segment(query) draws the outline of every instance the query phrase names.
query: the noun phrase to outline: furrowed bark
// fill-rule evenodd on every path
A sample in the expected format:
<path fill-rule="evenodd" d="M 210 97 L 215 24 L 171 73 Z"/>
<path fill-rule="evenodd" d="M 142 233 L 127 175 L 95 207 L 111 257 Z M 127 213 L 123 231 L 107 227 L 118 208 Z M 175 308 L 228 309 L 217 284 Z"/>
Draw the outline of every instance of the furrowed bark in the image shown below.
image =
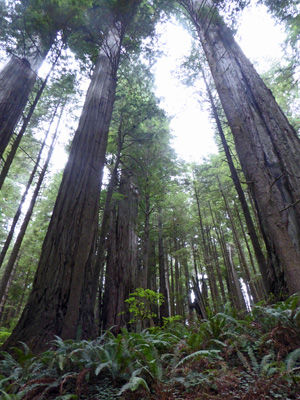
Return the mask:
<path fill-rule="evenodd" d="M 120 186 L 120 193 L 125 197 L 119 201 L 117 213 L 110 221 L 108 255 L 105 278 L 105 289 L 103 303 L 103 312 L 102 316 L 104 329 L 108 329 L 114 326 L 113 332 L 118 333 L 121 327 L 124 327 L 129 320 L 129 316 L 126 312 L 126 307 L 125 300 L 129 298 L 129 294 L 133 292 L 136 288 L 136 278 L 138 261 L 137 250 L 137 235 L 138 193 L 132 179 L 125 170 L 123 171 Z"/>
<path fill-rule="evenodd" d="M 14 234 L 15 229 L 20 217 L 23 205 L 25 201 L 30 188 L 37 171 L 41 158 L 50 130 L 58 109 L 60 102 L 58 102 L 53 115 L 47 132 L 46 133 L 44 140 L 42 144 L 36 161 L 33 169 L 31 173 L 25 189 L 23 193 L 17 210 L 15 215 L 7 237 L 0 254 L 0 267 L 1 269 L 6 254 Z M 2 297 L 3 293 L 1 290 L 1 283 L 0 285 L 0 300 Z"/>
<path fill-rule="evenodd" d="M 53 152 L 55 143 L 58 135 L 58 130 L 62 115 L 64 107 L 62 107 L 55 132 L 53 136 L 51 146 L 50 146 L 46 160 L 41 171 L 30 202 L 29 206 L 22 223 L 7 264 L 4 271 L 0 284 L 0 300 L 3 296 L 7 285 L 11 275 L 19 253 L 20 248 L 33 212 L 34 207 L 42 184 Z M 38 162 L 36 168 L 36 170 L 38 166 Z M 56 108 L 55 114 L 57 110 Z"/>
<path fill-rule="evenodd" d="M 0 72 L 0 156 L 2 157 L 5 150 L 14 132 L 14 130 L 21 116 L 27 102 L 28 98 L 36 79 L 36 73 L 31 69 L 29 61 L 25 59 L 20 59 L 13 56 Z"/>
<path fill-rule="evenodd" d="M 273 282 L 269 282 L 268 270 L 268 266 L 264 255 L 262 251 L 256 231 L 253 222 L 247 202 L 235 167 L 233 161 L 230 151 L 222 126 L 214 100 L 206 79 L 203 72 L 203 76 L 207 91 L 210 101 L 213 113 L 217 126 L 218 131 L 228 163 L 230 170 L 231 176 L 241 204 L 247 226 L 249 235 L 253 246 L 260 270 L 265 288 L 265 289 L 270 294 L 270 288 Z"/>
<path fill-rule="evenodd" d="M 272 251 L 276 277 L 271 291 L 276 294 L 284 292 L 285 281 L 290 294 L 300 291 L 300 180 L 299 176 L 300 146 L 300 141 L 295 132 L 275 100 L 273 96 L 235 41 L 231 32 L 224 24 L 219 16 L 212 0 L 206 1 L 206 6 L 201 8 L 200 0 L 188 1 L 183 1 L 186 9 L 197 30 L 199 38 L 207 58 L 218 93 L 235 141 L 236 148 L 244 174 L 252 192 L 263 228 L 265 239 L 269 242 L 268 249 Z M 276 282 L 281 282 L 280 288 L 276 286 Z M 269 274 L 274 273 L 269 269 Z"/>
<path fill-rule="evenodd" d="M 26 116 L 22 125 L 11 147 L 11 149 L 5 161 L 5 163 L 1 171 L 0 178 L 0 190 L 5 180 L 11 165 L 20 143 L 27 128 L 32 116 L 39 101 L 47 84 L 48 80 L 56 66 L 61 54 L 61 48 L 56 58 L 52 65 L 52 66 L 46 77 L 43 81 L 39 89 L 38 90 L 33 102 L 30 107 L 27 116 Z"/>
<path fill-rule="evenodd" d="M 40 351 L 46 348 L 55 335 L 60 335 L 63 339 L 76 338 L 78 324 L 85 307 L 84 301 L 81 297 L 86 271 L 85 271 L 96 235 L 98 224 L 98 213 L 100 193 L 108 134 L 116 88 L 116 74 L 119 61 L 122 32 L 113 24 L 101 49 L 87 94 L 78 128 L 75 134 L 68 162 L 66 166 L 51 220 L 43 246 L 41 257 L 34 281 L 33 288 L 20 320 L 8 341 L 3 345 L 6 349 L 21 340 L 25 342 L 35 351 Z"/>
<path fill-rule="evenodd" d="M 158 252 L 159 274 L 159 291 L 164 297 L 164 302 L 160 306 L 160 323 L 162 326 L 164 322 L 163 319 L 169 317 L 169 303 L 166 278 L 165 261 L 164 249 L 163 242 L 163 229 L 161 215 L 161 210 L 159 207 L 158 212 Z"/>

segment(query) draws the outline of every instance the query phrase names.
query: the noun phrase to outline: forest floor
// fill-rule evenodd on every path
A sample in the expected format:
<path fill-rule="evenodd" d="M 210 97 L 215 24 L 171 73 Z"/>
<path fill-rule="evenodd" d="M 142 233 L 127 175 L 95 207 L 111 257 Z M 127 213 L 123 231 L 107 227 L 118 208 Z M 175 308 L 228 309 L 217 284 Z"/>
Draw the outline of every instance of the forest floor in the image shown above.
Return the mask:
<path fill-rule="evenodd" d="M 254 307 L 252 312 L 241 317 L 228 308 L 203 320 L 194 319 L 187 324 L 173 322 L 162 328 L 158 327 L 136 333 L 123 330 L 117 337 L 108 331 L 95 341 L 63 341 L 58 337 L 53 343 L 53 348 L 37 356 L 24 344 L 8 353 L 2 353 L 0 363 L 0 399 L 29 400 L 67 400 L 71 399 L 88 400 L 236 400 L 261 400 L 265 399 L 300 400 L 300 316 L 299 297 L 294 296 L 287 300 L 273 305 L 259 305 Z"/>

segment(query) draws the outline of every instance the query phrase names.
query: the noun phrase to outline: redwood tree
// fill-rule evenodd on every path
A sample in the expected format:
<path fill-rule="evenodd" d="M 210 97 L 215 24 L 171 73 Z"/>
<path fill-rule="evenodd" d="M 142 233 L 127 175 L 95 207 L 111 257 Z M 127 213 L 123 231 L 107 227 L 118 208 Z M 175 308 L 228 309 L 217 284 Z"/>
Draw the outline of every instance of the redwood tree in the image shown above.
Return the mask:
<path fill-rule="evenodd" d="M 77 130 L 72 145 L 53 213 L 42 249 L 42 253 L 33 284 L 33 288 L 20 320 L 9 339 L 4 345 L 6 349 L 20 341 L 26 342 L 35 352 L 46 348 L 56 334 L 64 339 L 80 337 L 84 325 L 84 338 L 92 337 L 95 332 L 92 304 L 85 301 L 90 281 L 93 277 L 91 257 L 95 243 L 98 226 L 98 214 L 100 194 L 108 135 L 116 89 L 118 68 L 123 40 L 126 32 L 136 13 L 141 7 L 141 0 L 132 0 L 128 2 L 118 0 L 114 2 L 107 2 L 108 7 L 112 6 L 106 18 L 107 29 L 94 70 Z M 140 32 L 135 25 L 135 35 L 130 43 L 140 34 L 135 45 L 142 36 L 150 33 L 154 19 L 149 17 L 147 26 L 139 24 Z M 143 9 L 138 16 L 147 14 Z"/>
<path fill-rule="evenodd" d="M 84 303 L 80 305 L 82 288 L 84 283 L 85 271 L 97 232 L 99 199 L 108 133 L 116 87 L 116 75 L 119 62 L 121 46 L 124 35 L 124 25 L 118 21 L 111 21 L 111 25 L 102 46 L 93 74 L 77 130 L 72 145 L 68 162 L 66 166 L 51 220 L 43 246 L 40 261 L 35 277 L 32 291 L 19 322 L 4 347 L 7 348 L 21 340 L 25 342 L 35 351 L 39 351 L 45 348 L 55 335 L 60 335 L 64 339 L 76 337 L 80 316 L 84 308 Z M 89 330 L 92 334 L 92 325 Z"/>
<path fill-rule="evenodd" d="M 234 137 L 237 152 L 246 178 L 255 201 L 261 219 L 266 240 L 273 252 L 273 262 L 277 279 L 285 280 L 290 294 L 300 291 L 300 182 L 299 178 L 300 142 L 295 131 L 288 121 L 269 90 L 235 41 L 232 33 L 224 23 L 213 1 L 189 0 L 177 0 L 184 7 L 195 27 L 208 61 L 219 96 Z"/>

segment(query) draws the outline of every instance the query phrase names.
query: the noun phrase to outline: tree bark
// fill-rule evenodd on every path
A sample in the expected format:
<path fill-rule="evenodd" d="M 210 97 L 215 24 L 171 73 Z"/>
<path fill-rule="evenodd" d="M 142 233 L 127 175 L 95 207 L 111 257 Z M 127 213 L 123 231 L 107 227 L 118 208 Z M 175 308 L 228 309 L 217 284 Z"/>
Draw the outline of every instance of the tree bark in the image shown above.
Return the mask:
<path fill-rule="evenodd" d="M 120 193 L 125 197 L 118 202 L 117 216 L 111 218 L 110 222 L 108 252 L 105 279 L 105 289 L 103 303 L 103 310 L 102 317 L 104 329 L 108 329 L 114 326 L 113 332 L 118 333 L 121 327 L 124 327 L 128 321 L 125 300 L 129 298 L 129 294 L 133 292 L 136 288 L 136 278 L 138 261 L 137 250 L 137 226 L 138 204 L 138 193 L 132 178 L 127 171 L 123 170 L 120 185 Z"/>
<path fill-rule="evenodd" d="M 0 254 L 0 267 L 1 269 L 6 254 L 14 234 L 15 229 L 22 211 L 22 207 L 25 201 L 30 188 L 37 171 L 48 136 L 58 109 L 60 104 L 60 100 L 56 106 L 47 132 L 46 133 L 44 140 L 42 144 L 37 158 L 33 169 L 31 173 L 25 189 L 23 193 L 17 210 L 10 228 L 10 230 Z M 1 290 L 1 283 L 0 285 L 0 300 L 3 294 Z"/>
<path fill-rule="evenodd" d="M 43 81 L 40 87 L 37 92 L 33 102 L 30 107 L 27 115 L 11 147 L 11 149 L 5 161 L 5 163 L 1 171 L 0 178 L 0 189 L 1 189 L 9 170 L 12 162 L 25 132 L 33 114 L 43 92 L 52 73 L 56 66 L 61 54 L 61 49 L 53 63 L 51 68 L 46 77 Z M 1 121 L 0 125 L 1 126 Z M 1 127 L 0 129 L 1 132 Z"/>
<path fill-rule="evenodd" d="M 159 274 L 159 291 L 164 297 L 164 301 L 160 307 L 160 324 L 163 325 L 163 318 L 169 317 L 169 301 L 168 303 L 169 298 L 167 288 L 166 276 L 165 263 L 165 259 L 163 241 L 163 229 L 161 215 L 161 211 L 159 207 L 158 212 L 158 252 Z"/>
<path fill-rule="evenodd" d="M 36 79 L 36 73 L 31 69 L 29 61 L 25 59 L 20 59 L 13 56 L 0 72 L 0 156 L 2 157 L 5 150 L 14 132 L 14 130 L 21 116 L 27 102 L 28 98 Z"/>
<path fill-rule="evenodd" d="M 4 345 L 6 349 L 21 340 L 25 342 L 35 351 L 45 350 L 55 335 L 60 335 L 63 339 L 76 338 L 79 321 L 85 307 L 82 291 L 88 262 L 98 227 L 98 213 L 100 193 L 108 134 L 116 88 L 116 74 L 119 62 L 120 50 L 123 33 L 119 23 L 119 28 L 112 26 L 101 49 L 87 94 L 78 128 L 75 134 L 68 162 L 66 166 L 51 220 L 43 246 L 41 257 L 34 281 L 33 288 L 20 320 L 9 339 Z M 93 309 L 87 312 L 93 314 Z"/>
<path fill-rule="evenodd" d="M 279 259 L 276 269 L 277 282 L 285 280 L 290 294 L 300 291 L 300 191 L 299 168 L 300 141 L 295 131 L 276 102 L 273 96 L 233 38 L 231 31 L 226 27 L 217 13 L 212 0 L 205 1 L 206 7 L 201 0 L 184 0 L 178 2 L 184 5 L 197 30 L 199 38 L 207 58 L 217 90 L 234 138 L 237 152 L 242 166 L 243 171 L 255 200 L 259 215 L 263 225 L 266 238 L 271 244 L 274 254 L 273 260 Z M 276 293 L 282 289 L 275 286 L 270 289 Z"/>
<path fill-rule="evenodd" d="M 64 108 L 62 107 L 55 132 L 53 136 L 51 145 L 48 152 L 47 158 L 40 173 L 38 180 L 27 211 L 21 226 L 10 256 L 7 264 L 4 271 L 0 284 L 0 300 L 4 296 L 5 290 L 9 281 L 11 275 L 19 253 L 20 248 L 33 212 L 34 207 L 42 184 L 52 155 L 54 148 L 55 143 L 57 139 L 59 126 Z M 36 165 L 37 170 L 39 159 Z M 57 110 L 56 107 L 55 114 Z"/>
<path fill-rule="evenodd" d="M 268 266 L 264 255 L 261 248 L 259 241 L 245 196 L 242 186 L 235 167 L 233 161 L 230 151 L 222 126 L 213 98 L 212 94 L 208 85 L 208 84 L 203 71 L 203 76 L 210 101 L 214 117 L 217 125 L 218 131 L 223 147 L 229 167 L 231 175 L 232 180 L 239 198 L 240 203 L 243 211 L 249 234 L 260 270 L 265 288 L 265 289 L 269 294 L 273 283 L 269 281 L 268 270 Z M 275 286 L 279 286 L 279 283 Z"/>

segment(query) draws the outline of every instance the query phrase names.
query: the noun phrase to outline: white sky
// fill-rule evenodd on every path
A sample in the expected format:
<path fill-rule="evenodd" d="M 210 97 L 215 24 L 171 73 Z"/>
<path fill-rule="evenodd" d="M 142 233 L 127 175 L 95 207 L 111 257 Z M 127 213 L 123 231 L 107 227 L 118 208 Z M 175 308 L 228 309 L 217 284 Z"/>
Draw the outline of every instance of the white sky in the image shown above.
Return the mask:
<path fill-rule="evenodd" d="M 171 122 L 172 133 L 175 137 L 173 145 L 178 155 L 187 161 L 201 162 L 202 158 L 211 153 L 216 153 L 217 149 L 213 139 L 213 133 L 206 104 L 199 105 L 199 96 L 194 94 L 192 88 L 185 87 L 175 76 L 179 69 L 182 57 L 189 54 L 191 43 L 190 35 L 179 24 L 169 23 L 165 26 L 166 31 L 162 36 L 160 47 L 167 54 L 156 63 L 156 95 L 163 98 L 162 106 L 169 115 L 176 115 Z M 271 60 L 281 56 L 281 44 L 285 37 L 283 30 L 276 26 L 266 11 L 266 7 L 260 6 L 244 11 L 237 37 L 238 41 L 246 55 L 256 66 L 257 70 L 261 73 L 267 70 Z M 258 66 L 255 61 L 259 62 Z"/>

